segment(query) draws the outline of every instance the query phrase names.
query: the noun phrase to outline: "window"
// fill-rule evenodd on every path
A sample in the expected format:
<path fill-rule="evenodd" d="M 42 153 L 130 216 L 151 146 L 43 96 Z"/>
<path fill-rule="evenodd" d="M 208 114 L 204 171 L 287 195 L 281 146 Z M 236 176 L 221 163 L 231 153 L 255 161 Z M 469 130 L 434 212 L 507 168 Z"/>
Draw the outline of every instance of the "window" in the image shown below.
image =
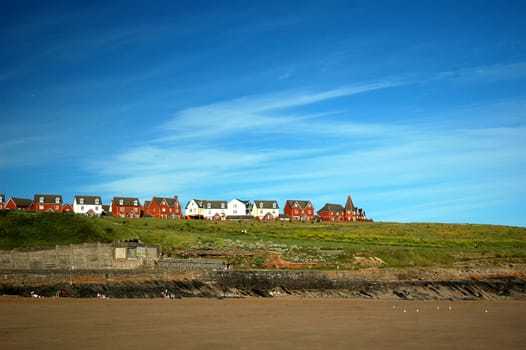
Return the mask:
<path fill-rule="evenodd" d="M 133 209 L 135 213 L 136 212 L 138 211 L 138 208 L 135 208 Z"/>
<path fill-rule="evenodd" d="M 122 205 L 124 204 L 124 200 L 122 199 L 119 200 L 119 205 L 123 206 Z"/>
<path fill-rule="evenodd" d="M 207 203 L 207 208 L 211 208 L 211 203 Z"/>
<path fill-rule="evenodd" d="M 273 206 L 274 210 L 276 207 L 276 203 L 274 202 L 272 206 Z"/>
<path fill-rule="evenodd" d="M 123 207 L 118 208 L 120 209 L 120 212 L 124 212 L 125 210 L 125 208 Z"/>
<path fill-rule="evenodd" d="M 40 203 L 44 203 L 44 197 L 40 197 L 39 200 Z"/>
<path fill-rule="evenodd" d="M 221 208 L 224 209 L 225 207 L 225 203 L 221 203 Z"/>
<path fill-rule="evenodd" d="M 60 203 L 60 198 L 58 197 L 55 198 L 55 203 L 58 204 Z"/>
<path fill-rule="evenodd" d="M 164 206 L 162 209 L 162 212 L 166 212 L 166 208 Z"/>
<path fill-rule="evenodd" d="M 84 204 L 84 198 L 80 198 L 79 200 L 79 204 L 82 204 L 80 205 Z"/>
<path fill-rule="evenodd" d="M 134 206 L 137 206 L 138 205 L 138 201 L 136 200 L 134 200 L 133 203 Z"/>
<path fill-rule="evenodd" d="M 84 206 L 81 206 L 80 210 L 81 208 L 81 211 L 84 211 Z"/>
<path fill-rule="evenodd" d="M 263 202 L 260 202 L 259 207 L 262 208 L 263 208 Z"/>
<path fill-rule="evenodd" d="M 39 209 L 42 210 L 44 209 L 44 206 L 43 205 L 39 205 Z"/>
<path fill-rule="evenodd" d="M 99 205 L 100 203 L 99 204 L 99 200 L 97 197 L 94 202 L 95 205 Z"/>

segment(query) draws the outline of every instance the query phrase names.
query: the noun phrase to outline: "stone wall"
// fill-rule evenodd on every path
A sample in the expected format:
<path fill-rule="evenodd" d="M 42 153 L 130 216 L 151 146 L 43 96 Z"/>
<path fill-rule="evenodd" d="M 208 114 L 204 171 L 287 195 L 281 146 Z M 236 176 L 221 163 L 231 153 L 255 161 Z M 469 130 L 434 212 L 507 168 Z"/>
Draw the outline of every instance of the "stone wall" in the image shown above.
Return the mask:
<path fill-rule="evenodd" d="M 156 245 L 144 245 L 134 242 L 120 242 L 118 243 L 91 243 L 50 247 L 15 249 L 8 251 L 0 251 L 0 270 L 52 270 L 56 269 L 67 270 L 86 270 L 109 269 L 132 269 L 143 266 L 153 266 L 160 256 L 161 250 L 160 246 Z"/>

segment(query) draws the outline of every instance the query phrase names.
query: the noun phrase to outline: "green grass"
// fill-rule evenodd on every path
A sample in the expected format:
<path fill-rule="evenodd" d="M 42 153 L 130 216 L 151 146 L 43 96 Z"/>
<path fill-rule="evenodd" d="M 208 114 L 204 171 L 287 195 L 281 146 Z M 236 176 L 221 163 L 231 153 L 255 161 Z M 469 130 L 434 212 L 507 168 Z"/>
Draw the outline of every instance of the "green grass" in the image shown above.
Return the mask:
<path fill-rule="evenodd" d="M 196 252 L 211 251 L 222 254 L 234 264 L 247 268 L 264 266 L 267 258 L 272 254 L 280 254 L 282 258 L 288 261 L 314 264 L 313 268 L 337 268 L 351 269 L 364 267 L 355 257 L 377 257 L 385 262 L 384 267 L 433 266 L 454 266 L 460 264 L 492 265 L 515 262 L 526 263 L 526 228 L 490 225 L 422 223 L 380 223 L 376 222 L 360 223 L 238 222 L 222 222 L 175 220 L 92 218 L 65 214 L 26 214 L 10 212 L 0 212 L 0 249 L 89 242 L 102 242 L 138 238 L 147 243 L 161 244 L 167 256 L 190 256 Z"/>

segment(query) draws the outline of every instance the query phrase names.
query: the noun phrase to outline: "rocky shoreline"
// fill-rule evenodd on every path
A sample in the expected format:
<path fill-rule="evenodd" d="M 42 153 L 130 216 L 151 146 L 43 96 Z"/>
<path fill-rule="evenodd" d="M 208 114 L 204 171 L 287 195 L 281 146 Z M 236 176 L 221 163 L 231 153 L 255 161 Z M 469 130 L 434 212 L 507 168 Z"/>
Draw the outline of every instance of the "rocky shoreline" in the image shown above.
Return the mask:
<path fill-rule="evenodd" d="M 193 297 L 214 298 L 270 297 L 299 296 L 313 298 L 356 298 L 396 300 L 526 300 L 526 271 L 523 266 L 476 269 L 369 269 L 353 271 L 319 271 L 305 270 L 197 271 L 183 274 L 157 269 L 141 269 L 134 271 L 0 271 L 0 295 L 17 295 L 27 297 L 34 295 L 46 297 L 63 296 L 83 298 L 91 298 L 101 296 L 116 298 L 158 298 L 162 297 L 181 298 Z"/>

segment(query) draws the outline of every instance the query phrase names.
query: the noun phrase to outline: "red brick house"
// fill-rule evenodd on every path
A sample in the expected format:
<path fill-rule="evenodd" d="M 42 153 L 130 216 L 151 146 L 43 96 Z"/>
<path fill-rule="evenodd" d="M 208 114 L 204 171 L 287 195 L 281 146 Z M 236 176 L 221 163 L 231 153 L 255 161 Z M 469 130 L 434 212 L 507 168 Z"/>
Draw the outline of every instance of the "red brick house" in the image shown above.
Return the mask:
<path fill-rule="evenodd" d="M 151 201 L 145 201 L 144 206 L 144 214 L 149 215 L 155 218 L 161 218 L 178 219 L 182 217 L 182 209 L 180 204 L 178 200 L 178 196 L 174 196 L 173 198 L 159 197 L 153 197 Z"/>
<path fill-rule="evenodd" d="M 33 210 L 37 212 L 54 212 L 61 213 L 63 208 L 63 201 L 61 195 L 47 194 L 35 194 L 33 202 Z"/>
<path fill-rule="evenodd" d="M 317 212 L 318 216 L 324 221 L 343 221 L 344 219 L 344 207 L 339 204 L 335 204 L 327 203 Z"/>
<path fill-rule="evenodd" d="M 309 221 L 314 219 L 314 208 L 310 200 L 287 200 L 284 207 L 284 214 L 288 216 L 292 221 Z"/>
<path fill-rule="evenodd" d="M 141 217 L 142 213 L 142 208 L 139 199 L 135 197 L 114 197 L 111 203 L 111 211 L 114 217 L 118 217 L 137 218 Z"/>
<path fill-rule="evenodd" d="M 361 208 L 355 207 L 351 197 L 349 194 L 346 201 L 345 207 L 339 204 L 330 204 L 328 203 L 318 211 L 318 216 L 324 221 L 369 221 L 365 215 L 365 211 Z"/>
<path fill-rule="evenodd" d="M 67 213 L 71 212 L 72 214 L 73 210 L 73 205 L 69 203 L 67 203 L 63 205 L 62 210 L 63 213 Z"/>
<path fill-rule="evenodd" d="M 11 197 L 8 201 L 5 206 L 5 209 L 12 210 L 22 210 L 27 211 L 32 210 L 32 205 L 33 201 L 30 199 L 21 198 L 17 198 Z"/>
<path fill-rule="evenodd" d="M 348 195 L 345 207 L 344 220 L 345 221 L 367 221 L 366 217 L 365 212 L 362 208 L 358 208 L 354 206 L 354 204 L 350 195 Z"/>
<path fill-rule="evenodd" d="M 0 194 L 0 210 L 6 209 L 5 208 L 5 203 L 6 205 L 5 198 L 5 194 Z"/>

